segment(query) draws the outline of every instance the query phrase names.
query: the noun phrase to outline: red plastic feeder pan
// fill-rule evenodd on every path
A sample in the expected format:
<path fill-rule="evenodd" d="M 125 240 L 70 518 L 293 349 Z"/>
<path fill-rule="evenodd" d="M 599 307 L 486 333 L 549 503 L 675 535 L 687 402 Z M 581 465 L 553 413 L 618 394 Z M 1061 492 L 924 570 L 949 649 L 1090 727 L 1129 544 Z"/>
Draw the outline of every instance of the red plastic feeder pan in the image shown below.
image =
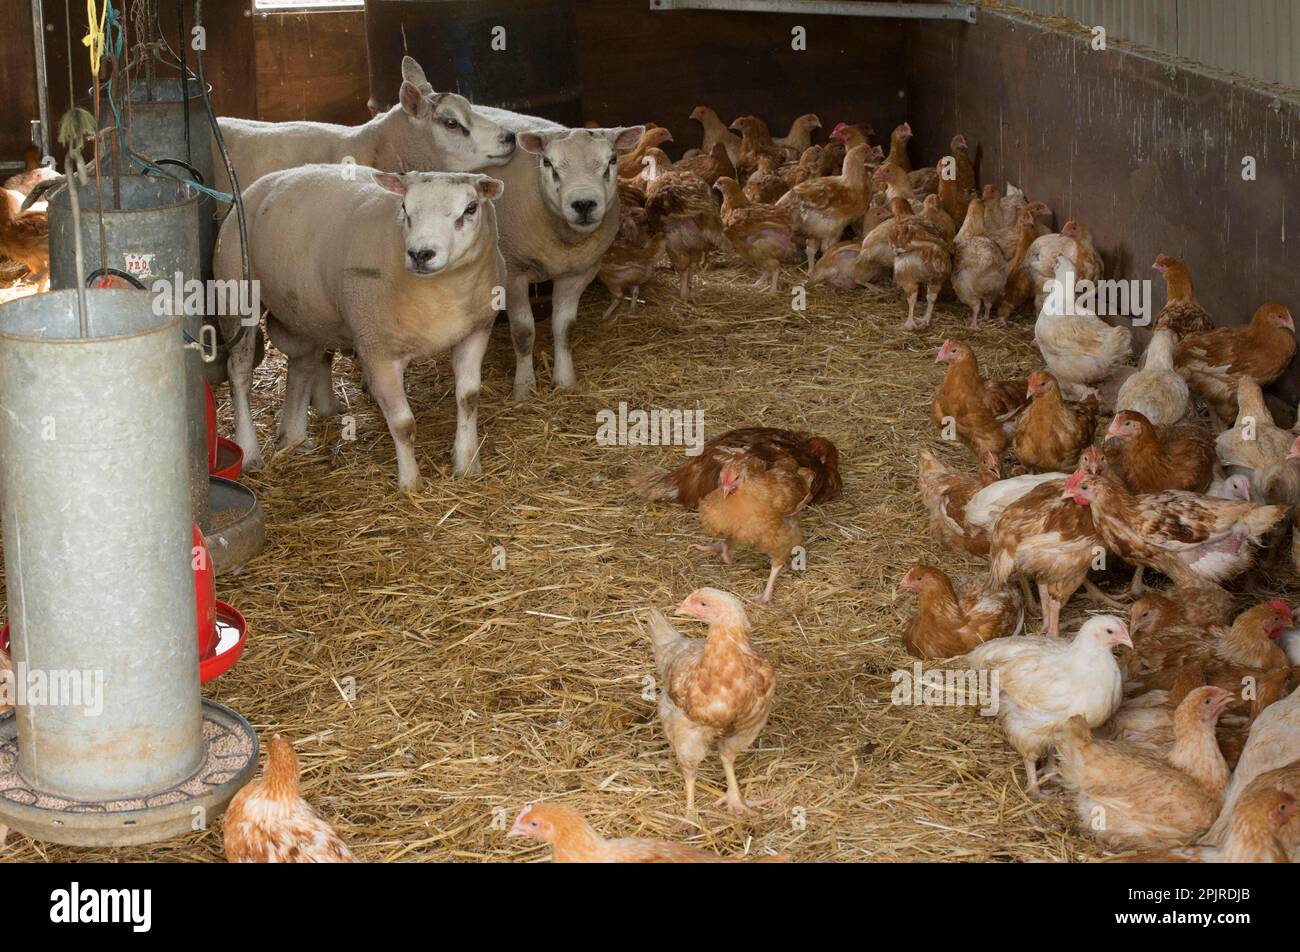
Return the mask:
<path fill-rule="evenodd" d="M 209 474 L 237 482 L 242 472 L 242 449 L 234 441 L 218 436 L 215 401 L 210 384 L 205 381 L 206 412 Z"/>
<path fill-rule="evenodd" d="M 231 668 L 243 654 L 247 638 L 247 624 L 243 615 L 235 608 L 215 598 L 215 584 L 211 558 L 198 526 L 193 526 L 192 535 L 195 552 L 196 627 L 198 643 L 200 681 L 205 684 L 219 677 Z M 8 654 L 10 646 L 10 626 L 6 622 L 0 630 L 0 649 Z"/>

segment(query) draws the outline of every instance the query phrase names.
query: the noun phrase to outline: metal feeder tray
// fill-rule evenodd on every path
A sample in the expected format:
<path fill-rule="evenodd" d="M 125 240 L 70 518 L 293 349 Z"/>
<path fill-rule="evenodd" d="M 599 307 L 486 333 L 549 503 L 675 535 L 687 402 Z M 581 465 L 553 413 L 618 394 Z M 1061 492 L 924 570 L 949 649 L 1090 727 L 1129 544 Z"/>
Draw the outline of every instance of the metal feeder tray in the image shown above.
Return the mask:
<path fill-rule="evenodd" d="M 0 821 L 14 830 L 41 841 L 76 846 L 128 846 L 157 842 L 195 830 L 196 809 L 201 809 L 209 827 L 239 789 L 250 780 L 258 760 L 258 739 L 251 725 L 235 711 L 204 698 L 202 730 L 206 753 L 205 760 L 197 773 L 181 783 L 145 797 L 146 807 L 126 806 L 134 801 L 74 801 L 43 793 L 27 786 L 14 767 L 18 756 L 15 719 L 11 716 L 0 720 L 0 777 L 6 778 L 8 786 L 0 787 Z M 239 751 L 240 740 L 245 738 L 246 752 Z"/>
<path fill-rule="evenodd" d="M 265 544 L 265 520 L 256 496 L 250 489 L 234 481 L 210 475 L 211 529 L 204 533 L 216 577 L 238 573 L 247 562 L 261 552 Z"/>

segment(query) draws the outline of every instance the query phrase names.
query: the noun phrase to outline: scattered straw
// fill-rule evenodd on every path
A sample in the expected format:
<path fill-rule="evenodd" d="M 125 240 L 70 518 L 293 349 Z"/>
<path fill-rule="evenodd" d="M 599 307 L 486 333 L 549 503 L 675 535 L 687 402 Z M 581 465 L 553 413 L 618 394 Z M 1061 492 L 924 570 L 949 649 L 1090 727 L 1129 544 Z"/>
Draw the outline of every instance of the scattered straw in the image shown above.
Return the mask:
<path fill-rule="evenodd" d="M 897 580 L 917 558 L 969 573 L 981 564 L 934 548 L 915 488 L 915 450 L 937 444 L 928 409 L 942 372 L 932 359 L 944 335 L 968 336 L 957 307 L 941 306 L 929 333 L 900 332 L 905 307 L 894 294 L 810 289 L 806 312 L 791 311 L 789 297 L 748 290 L 751 274 L 725 269 L 706 272 L 694 309 L 677 304 L 666 275 L 644 291 L 652 303 L 602 325 L 608 295 L 597 286 L 585 297 L 576 335 L 577 390 L 510 402 L 513 358 L 505 326 L 498 327 L 485 363 L 480 422 L 484 475 L 469 480 L 447 476 L 455 412 L 447 357 L 417 367 L 407 376 L 426 486 L 411 497 L 399 494 L 387 427 L 345 360 L 343 388 L 357 424 L 357 441 L 341 443 L 339 421 L 312 422 L 317 451 L 271 460 L 266 471 L 248 478 L 268 514 L 268 548 L 240 577 L 219 579 L 218 594 L 248 616 L 252 631 L 243 660 L 206 692 L 249 718 L 260 732 L 283 731 L 299 749 L 306 795 L 367 860 L 537 859 L 546 851 L 503 835 L 524 801 L 559 798 L 581 810 L 603 834 L 678 837 L 728 854 L 782 852 L 797 860 L 1071 860 L 1098 852 L 1074 831 L 1066 805 L 1029 799 L 1018 784 L 1018 760 L 994 726 L 967 709 L 894 707 L 890 673 L 911 664 L 896 636 L 914 602 L 895 593 Z M 746 550 L 730 568 L 690 545 L 703 540 L 694 513 L 633 498 L 623 480 L 636 466 L 681 460 L 681 449 L 604 447 L 595 443 L 596 413 L 622 401 L 634 408 L 702 408 L 709 437 L 739 424 L 789 426 L 826 434 L 841 448 L 845 495 L 806 517 L 807 571 L 782 575 L 772 606 L 749 605 L 756 644 L 779 674 L 775 710 L 755 749 L 738 758 L 738 773 L 748 796 L 777 798 L 766 812 L 739 822 L 707 805 L 724 787 L 716 757 L 701 767 L 701 828 L 684 824 L 682 778 L 644 689 L 653 670 L 649 643 L 634 614 L 650 604 L 669 609 L 697 586 L 712 585 L 752 599 L 766 579 L 766 559 Z M 109 851 L 48 846 L 15 835 L 4 856 L 21 860 L 215 860 L 222 856 L 219 829 L 152 846 Z M 1031 336 L 1024 325 L 980 331 L 975 348 L 989 375 L 1025 373 L 1035 365 Z M 254 402 L 263 441 L 269 442 L 284 382 L 275 354 L 258 372 Z M 549 324 L 539 324 L 539 382 L 549 385 Z M 505 548 L 507 569 L 493 570 L 494 545 Z M 940 446 L 944 457 L 969 468 L 964 453 Z"/>

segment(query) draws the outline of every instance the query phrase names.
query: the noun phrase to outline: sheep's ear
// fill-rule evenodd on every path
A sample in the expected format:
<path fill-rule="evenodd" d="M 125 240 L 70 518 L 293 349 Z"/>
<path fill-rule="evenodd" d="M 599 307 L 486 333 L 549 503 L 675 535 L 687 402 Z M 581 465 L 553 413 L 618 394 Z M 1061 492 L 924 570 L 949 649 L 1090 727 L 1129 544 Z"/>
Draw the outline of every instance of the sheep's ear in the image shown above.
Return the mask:
<path fill-rule="evenodd" d="M 647 128 L 643 125 L 636 126 L 608 130 L 613 147 L 616 152 L 626 152 L 636 148 Z"/>
<path fill-rule="evenodd" d="M 420 118 L 428 114 L 431 108 L 421 88 L 409 80 L 405 80 L 399 90 L 399 99 L 402 109 L 413 118 Z"/>
<path fill-rule="evenodd" d="M 543 133 L 533 132 L 523 132 L 518 134 L 517 139 L 518 146 L 530 153 L 539 155 L 543 154 L 551 137 Z"/>
<path fill-rule="evenodd" d="M 388 191 L 398 195 L 405 195 L 407 191 L 407 186 L 403 176 L 398 174 L 382 172 L 375 172 L 372 179 L 381 187 Z"/>
<path fill-rule="evenodd" d="M 481 176 L 476 184 L 478 194 L 481 199 L 490 201 L 499 197 L 503 192 L 505 187 L 504 183 L 500 180 L 486 176 Z"/>
<path fill-rule="evenodd" d="M 426 76 L 422 68 L 417 61 L 408 55 L 403 57 L 401 64 L 401 73 L 403 80 L 418 86 L 427 82 Z"/>

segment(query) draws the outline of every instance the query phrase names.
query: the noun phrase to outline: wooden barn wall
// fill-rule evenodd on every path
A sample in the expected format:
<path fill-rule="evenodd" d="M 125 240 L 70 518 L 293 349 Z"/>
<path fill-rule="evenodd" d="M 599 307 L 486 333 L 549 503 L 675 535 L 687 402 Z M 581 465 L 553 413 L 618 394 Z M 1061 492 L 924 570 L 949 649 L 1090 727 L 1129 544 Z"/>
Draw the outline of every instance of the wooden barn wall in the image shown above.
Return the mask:
<path fill-rule="evenodd" d="M 0 92 L 4 97 L 4 106 L 0 113 L 0 163 L 20 163 L 30 139 L 30 121 L 39 117 L 31 11 L 29 0 L 0 0 L 0 21 L 7 26 L 0 34 Z"/>
<path fill-rule="evenodd" d="M 1110 277 L 1155 278 L 1155 307 L 1163 304 L 1165 290 L 1150 266 L 1159 252 L 1185 260 L 1194 276 L 1198 297 L 1219 324 L 1243 324 L 1265 300 L 1281 300 L 1300 316 L 1300 275 L 1293 250 L 1300 241 L 1300 127 L 1297 104 L 1175 63 L 1117 49 L 1096 52 L 1078 36 L 1046 29 L 1025 19 L 981 11 L 978 24 L 913 24 L 909 30 L 909 116 L 917 132 L 914 154 L 930 159 L 943 153 L 951 133 L 962 130 L 977 151 L 980 182 L 1015 182 L 1054 209 L 1057 227 L 1075 215 L 1091 229 Z M 1294 368 L 1278 392 L 1293 404 L 1300 395 L 1300 372 Z M 1257 160 L 1257 180 L 1243 181 L 1241 163 L 1247 154 Z"/>
<path fill-rule="evenodd" d="M 371 118 L 366 106 L 368 95 L 367 59 L 364 14 L 361 10 L 315 12 L 310 14 L 265 14 L 256 16 L 254 27 L 256 58 L 257 118 L 272 121 L 307 119 L 347 124 L 361 123 Z"/>
<path fill-rule="evenodd" d="M 584 110 L 587 118 L 609 125 L 652 121 L 670 128 L 676 141 L 671 156 L 700 144 L 701 128 L 688 118 L 695 105 L 709 105 L 727 122 L 745 113 L 759 115 L 779 134 L 784 134 L 794 117 L 815 111 L 823 121 L 822 141 L 836 121 L 869 122 L 878 130 L 887 130 L 904 119 L 906 107 L 902 64 L 906 34 L 899 21 L 859 18 L 681 11 L 651 12 L 647 0 L 579 0 L 577 9 Z M 807 29 L 807 50 L 791 49 L 791 29 L 798 24 Z"/>

